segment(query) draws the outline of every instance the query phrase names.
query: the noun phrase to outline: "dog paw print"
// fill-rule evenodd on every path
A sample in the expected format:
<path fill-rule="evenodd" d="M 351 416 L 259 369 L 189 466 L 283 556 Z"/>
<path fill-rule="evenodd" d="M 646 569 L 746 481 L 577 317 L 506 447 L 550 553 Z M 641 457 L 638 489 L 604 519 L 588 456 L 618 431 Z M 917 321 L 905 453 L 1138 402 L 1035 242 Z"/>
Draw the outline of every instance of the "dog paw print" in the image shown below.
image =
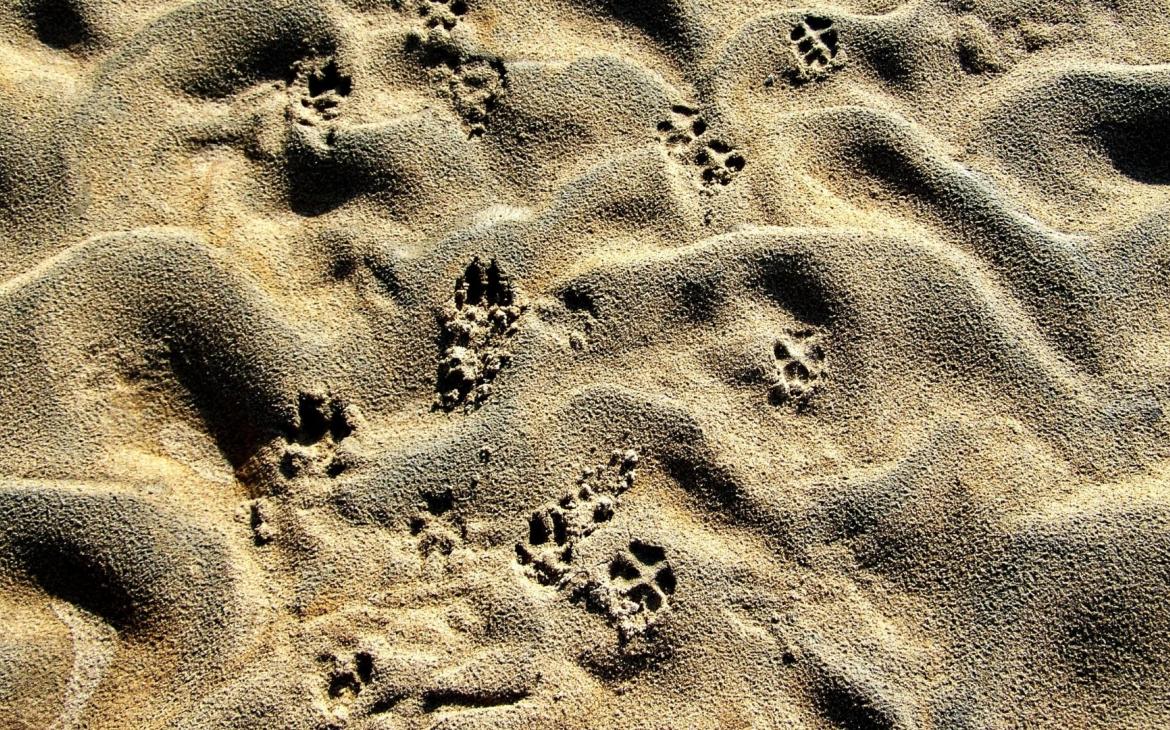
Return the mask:
<path fill-rule="evenodd" d="M 585 468 L 577 482 L 577 488 L 554 503 L 547 504 L 536 510 L 529 519 L 527 541 L 516 545 L 517 561 L 526 568 L 530 577 L 545 586 L 563 587 L 574 574 L 575 551 L 580 540 L 588 537 L 601 526 L 611 520 L 620 501 L 620 494 L 632 487 L 639 458 L 637 450 L 613 451 L 608 464 Z"/>
<path fill-rule="evenodd" d="M 336 453 L 338 448 L 354 431 L 361 420 L 361 415 L 356 406 L 346 404 L 337 398 L 314 392 L 304 392 L 299 397 L 297 422 L 285 436 L 285 444 L 280 463 L 281 472 L 288 478 L 303 476 L 322 476 L 335 477 L 342 473 L 350 464 Z"/>
<path fill-rule="evenodd" d="M 737 174 L 743 170 L 746 164 L 745 158 L 731 146 L 719 140 L 712 140 L 696 153 L 695 162 L 702 168 L 701 177 L 704 184 L 709 185 L 717 184 L 728 185 Z"/>
<path fill-rule="evenodd" d="M 336 720 L 343 723 L 349 719 L 350 709 L 364 689 L 370 684 L 374 676 L 374 656 L 366 651 L 358 651 L 352 654 L 328 652 L 317 657 L 318 662 L 327 667 L 325 692 L 326 704 Z"/>
<path fill-rule="evenodd" d="M 839 49 L 839 37 L 831 19 L 810 15 L 805 17 L 794 26 L 790 33 L 790 40 L 799 63 L 806 72 L 816 73 L 827 69 L 837 57 Z"/>
<path fill-rule="evenodd" d="M 671 109 L 671 117 L 658 123 L 657 128 L 660 141 L 673 151 L 683 162 L 695 164 L 700 170 L 700 178 L 704 185 L 722 184 L 727 185 L 746 166 L 746 159 L 730 145 L 720 139 L 710 139 L 708 124 L 694 107 L 677 103 Z"/>
<path fill-rule="evenodd" d="M 453 30 L 469 9 L 465 0 L 424 0 L 418 4 L 418 13 L 424 20 L 427 27 L 433 29 L 441 28 L 448 31 Z"/>
<path fill-rule="evenodd" d="M 668 145 L 677 146 L 687 146 L 707 131 L 707 124 L 699 114 L 698 110 L 690 106 L 678 104 L 671 107 L 671 118 L 660 121 L 657 126 L 660 140 Z"/>
<path fill-rule="evenodd" d="M 670 597 L 675 593 L 677 582 L 672 566 L 667 562 L 665 549 L 660 546 L 636 539 L 609 561 L 607 589 L 610 593 L 607 603 L 611 617 L 625 641 L 643 632 L 654 622 L 657 615 L 668 608 Z"/>
<path fill-rule="evenodd" d="M 323 121 L 331 121 L 339 115 L 341 106 L 352 90 L 352 79 L 340 71 L 334 59 L 316 59 L 298 64 L 294 69 L 292 87 L 296 90 L 299 101 L 294 107 L 294 115 L 297 122 L 303 125 L 312 126 Z"/>
<path fill-rule="evenodd" d="M 822 335 L 817 330 L 810 328 L 789 329 L 773 344 L 776 367 L 775 377 L 769 391 L 770 400 L 775 404 L 792 404 L 798 409 L 806 408 L 824 380 L 826 371 L 826 354 Z"/>

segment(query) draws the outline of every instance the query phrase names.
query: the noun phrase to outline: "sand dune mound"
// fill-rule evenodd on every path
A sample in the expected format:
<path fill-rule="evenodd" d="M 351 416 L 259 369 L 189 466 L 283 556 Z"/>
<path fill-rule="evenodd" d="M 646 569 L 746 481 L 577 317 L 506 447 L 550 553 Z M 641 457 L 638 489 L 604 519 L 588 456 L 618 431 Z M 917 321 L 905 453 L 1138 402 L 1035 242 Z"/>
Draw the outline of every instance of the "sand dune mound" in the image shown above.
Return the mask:
<path fill-rule="evenodd" d="M 1154 0 L 980 0 L 792 6 L 748 0 L 204 0 L 126 3 L 109 0 L 15 0 L 0 8 L 0 706 L 6 728 L 62 728 L 1144 728 L 1170 725 L 1170 432 L 1170 23 Z"/>

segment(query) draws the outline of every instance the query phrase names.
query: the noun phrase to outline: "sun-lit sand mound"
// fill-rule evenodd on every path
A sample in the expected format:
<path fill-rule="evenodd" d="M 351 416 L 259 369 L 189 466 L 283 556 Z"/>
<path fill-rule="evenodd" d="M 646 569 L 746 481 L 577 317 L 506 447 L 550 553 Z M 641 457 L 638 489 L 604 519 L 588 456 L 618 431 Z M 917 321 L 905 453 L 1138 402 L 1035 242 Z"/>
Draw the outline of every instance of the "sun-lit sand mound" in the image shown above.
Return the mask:
<path fill-rule="evenodd" d="M 1170 461 L 1170 16 L 1162 0 L 936 0 L 785 7 L 761 0 L 9 0 L 0 14 L 0 725 L 15 728 L 1150 728 L 1170 725 Z"/>

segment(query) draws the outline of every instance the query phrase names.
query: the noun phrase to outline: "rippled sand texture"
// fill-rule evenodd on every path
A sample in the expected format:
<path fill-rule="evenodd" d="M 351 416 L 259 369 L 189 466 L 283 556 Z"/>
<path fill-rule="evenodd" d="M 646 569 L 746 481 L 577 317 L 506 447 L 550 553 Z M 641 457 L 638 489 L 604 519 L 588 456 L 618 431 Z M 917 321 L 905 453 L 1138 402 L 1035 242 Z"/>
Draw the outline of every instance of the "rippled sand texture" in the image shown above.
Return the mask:
<path fill-rule="evenodd" d="M 1170 478 L 1164 410 L 1170 391 L 1170 21 L 1162 0 L 950 0 L 781 8 L 775 2 L 707 0 L 10 0 L 0 11 L 0 713 L 13 728 L 1151 728 L 1170 724 Z"/>

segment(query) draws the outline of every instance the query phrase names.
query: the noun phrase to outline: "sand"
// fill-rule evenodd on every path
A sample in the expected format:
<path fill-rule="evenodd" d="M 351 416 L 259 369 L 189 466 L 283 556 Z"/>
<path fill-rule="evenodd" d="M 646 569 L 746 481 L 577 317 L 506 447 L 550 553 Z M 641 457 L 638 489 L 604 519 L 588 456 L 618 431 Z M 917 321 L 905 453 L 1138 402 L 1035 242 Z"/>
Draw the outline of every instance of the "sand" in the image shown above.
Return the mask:
<path fill-rule="evenodd" d="M 1149 728 L 1170 725 L 1170 216 L 1170 16 L 1162 0 L 850 0 L 811 8 L 743 0 L 14 0 L 0 7 L 0 722 L 10 728 Z"/>

